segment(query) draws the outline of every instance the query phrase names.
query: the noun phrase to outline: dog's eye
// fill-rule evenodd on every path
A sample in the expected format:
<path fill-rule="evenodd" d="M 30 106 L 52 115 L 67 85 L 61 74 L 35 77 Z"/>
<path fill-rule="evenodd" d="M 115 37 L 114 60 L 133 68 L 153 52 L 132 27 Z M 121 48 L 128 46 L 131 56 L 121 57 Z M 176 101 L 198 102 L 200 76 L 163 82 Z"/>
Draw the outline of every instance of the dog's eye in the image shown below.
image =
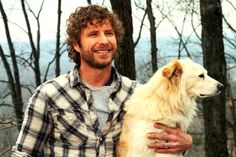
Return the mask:
<path fill-rule="evenodd" d="M 200 74 L 199 77 L 204 79 L 204 74 Z"/>

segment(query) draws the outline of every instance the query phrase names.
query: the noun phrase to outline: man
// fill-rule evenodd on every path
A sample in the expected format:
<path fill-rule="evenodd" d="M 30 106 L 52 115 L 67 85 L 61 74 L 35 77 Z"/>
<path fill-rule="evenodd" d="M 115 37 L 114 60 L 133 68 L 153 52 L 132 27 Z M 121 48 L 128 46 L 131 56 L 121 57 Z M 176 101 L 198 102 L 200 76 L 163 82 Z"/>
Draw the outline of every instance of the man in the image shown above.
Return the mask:
<path fill-rule="evenodd" d="M 112 62 L 117 53 L 117 42 L 120 41 L 123 34 L 123 28 L 121 23 L 115 14 L 100 6 L 95 5 L 91 5 L 77 10 L 71 14 L 68 20 L 68 25 L 67 32 L 68 36 L 67 41 L 69 56 L 76 64 L 75 68 L 68 74 L 62 75 L 43 84 L 37 88 L 34 94 L 31 98 L 26 109 L 23 123 L 16 144 L 13 148 L 12 156 L 62 156 L 64 157 L 69 156 L 92 157 L 99 156 L 110 157 L 115 156 L 115 146 L 118 140 L 121 129 L 121 121 L 124 114 L 123 107 L 124 103 L 130 96 L 136 86 L 137 82 L 120 75 L 112 66 Z M 148 133 L 147 138 L 163 140 L 168 142 L 170 146 L 166 150 L 163 143 L 154 142 L 147 146 L 157 152 L 170 153 L 185 152 L 192 144 L 192 137 L 178 128 L 171 128 L 155 123 L 155 127 L 165 130 L 167 134 Z"/>

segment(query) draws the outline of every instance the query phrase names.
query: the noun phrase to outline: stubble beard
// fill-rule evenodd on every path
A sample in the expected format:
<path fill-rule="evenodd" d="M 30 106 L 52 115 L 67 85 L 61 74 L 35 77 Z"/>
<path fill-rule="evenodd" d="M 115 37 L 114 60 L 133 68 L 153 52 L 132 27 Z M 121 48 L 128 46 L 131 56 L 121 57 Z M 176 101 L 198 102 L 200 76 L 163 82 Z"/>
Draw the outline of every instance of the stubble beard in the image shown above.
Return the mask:
<path fill-rule="evenodd" d="M 91 67 L 95 69 L 104 69 L 112 64 L 112 62 L 118 55 L 117 50 L 113 51 L 115 52 L 108 52 L 113 54 L 112 55 L 112 56 L 110 60 L 106 62 L 102 63 L 96 60 L 94 56 L 93 55 L 94 52 L 88 52 L 82 53 L 80 54 L 81 60 L 82 60 Z M 87 55 L 84 54 L 87 53 Z"/>

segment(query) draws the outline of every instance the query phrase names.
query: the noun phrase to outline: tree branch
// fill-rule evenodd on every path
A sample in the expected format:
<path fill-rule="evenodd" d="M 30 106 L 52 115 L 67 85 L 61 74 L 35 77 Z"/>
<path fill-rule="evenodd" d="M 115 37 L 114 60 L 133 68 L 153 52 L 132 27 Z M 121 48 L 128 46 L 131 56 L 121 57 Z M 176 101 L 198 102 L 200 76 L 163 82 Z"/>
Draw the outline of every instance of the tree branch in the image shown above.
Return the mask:
<path fill-rule="evenodd" d="M 10 104 L 8 104 L 3 101 L 3 102 L 0 103 L 0 107 L 9 107 L 13 108 L 15 107 Z"/>

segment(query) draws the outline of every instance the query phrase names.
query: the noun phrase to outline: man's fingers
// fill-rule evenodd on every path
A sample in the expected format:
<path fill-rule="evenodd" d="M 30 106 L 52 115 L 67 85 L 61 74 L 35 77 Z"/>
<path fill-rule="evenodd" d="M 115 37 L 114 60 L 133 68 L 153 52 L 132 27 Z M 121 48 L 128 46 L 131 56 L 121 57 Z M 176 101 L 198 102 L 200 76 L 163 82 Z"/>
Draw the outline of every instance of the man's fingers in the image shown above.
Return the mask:
<path fill-rule="evenodd" d="M 175 135 L 163 133 L 159 133 L 151 132 L 153 133 L 148 133 L 147 136 L 149 139 L 157 139 L 161 141 L 173 141 L 173 142 L 177 141 L 177 137 Z"/>
<path fill-rule="evenodd" d="M 153 150 L 157 153 L 168 154 L 172 154 L 178 152 L 182 153 L 181 152 L 178 148 L 172 148 L 170 149 L 155 149 Z"/>
<path fill-rule="evenodd" d="M 159 123 L 155 123 L 154 127 L 158 129 L 164 130 L 166 133 L 175 133 L 180 130 L 180 128 L 178 124 L 176 128 L 174 128 L 168 127 Z"/>
<path fill-rule="evenodd" d="M 152 142 L 148 145 L 149 148 L 154 150 L 159 153 L 171 153 L 169 154 L 176 153 L 182 153 L 189 149 L 191 147 L 192 143 L 192 139 L 191 135 L 187 134 L 186 132 L 182 131 L 180 127 L 178 126 L 175 128 L 171 128 L 161 124 L 158 123 L 154 125 L 157 129 L 157 131 L 155 132 L 151 132 L 147 134 L 147 138 L 151 139 Z"/>
<path fill-rule="evenodd" d="M 172 153 L 181 152 L 181 151 L 178 145 L 178 142 L 160 142 L 162 143 L 158 142 L 151 142 L 153 143 L 149 143 L 148 146 L 150 148 L 155 150 L 155 152 L 160 153 Z"/>

